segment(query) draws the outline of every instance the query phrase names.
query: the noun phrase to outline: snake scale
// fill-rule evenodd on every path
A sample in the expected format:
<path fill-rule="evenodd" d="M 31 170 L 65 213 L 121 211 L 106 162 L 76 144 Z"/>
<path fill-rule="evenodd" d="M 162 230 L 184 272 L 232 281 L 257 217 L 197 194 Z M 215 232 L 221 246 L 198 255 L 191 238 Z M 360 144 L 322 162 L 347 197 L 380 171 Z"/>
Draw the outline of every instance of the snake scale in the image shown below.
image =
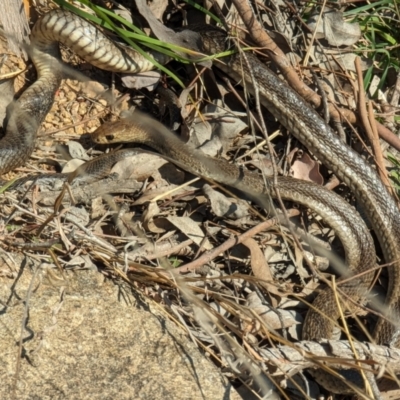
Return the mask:
<path fill-rule="evenodd" d="M 380 318 L 375 329 L 374 337 L 378 343 L 400 345 L 396 333 L 398 328 L 387 320 L 395 321 L 399 319 L 400 301 L 400 221 L 399 210 L 396 203 L 371 166 L 366 163 L 363 158 L 339 139 L 333 131 L 308 104 L 253 55 L 247 55 L 247 62 L 243 62 L 238 53 L 213 61 L 216 66 L 238 82 L 246 86 L 249 92 L 253 92 L 252 74 L 258 83 L 261 102 L 302 143 L 327 167 L 349 186 L 362 206 L 379 240 L 389 270 L 389 286 L 385 304 L 386 318 Z M 37 131 L 51 107 L 62 76 L 58 42 L 63 43 L 92 65 L 109 71 L 133 73 L 153 69 L 153 64 L 133 50 L 114 44 L 92 25 L 68 11 L 58 9 L 45 14 L 32 28 L 30 54 L 37 71 L 38 78 L 7 110 L 5 136 L 0 142 L 0 173 L 4 173 L 24 163 L 33 151 Z M 111 141 L 115 138 L 113 132 L 125 132 L 131 142 L 133 133 L 136 141 L 150 145 L 185 169 L 234 187 L 246 193 L 256 200 L 265 199 L 269 196 L 276 197 L 278 191 L 283 199 L 291 200 L 304 205 L 316 212 L 335 230 L 345 249 L 347 266 L 356 273 L 368 271 L 375 265 L 375 248 L 367 228 L 356 212 L 339 196 L 317 185 L 288 178 L 278 178 L 278 183 L 275 187 L 272 179 L 264 180 L 235 166 L 219 160 L 213 160 L 188 147 L 157 123 L 138 124 L 130 120 L 122 120 L 112 125 L 104 125 L 97 133 L 97 141 Z M 332 291 L 327 289 L 318 295 L 313 304 L 317 310 L 310 309 L 304 322 L 303 338 L 311 340 L 331 337 L 333 323 L 321 314 L 329 315 L 333 319 L 337 319 L 339 314 Z M 225 51 L 228 45 L 226 33 L 218 29 L 208 26 L 198 31 L 205 54 L 214 54 Z M 364 295 L 372 278 L 371 272 L 350 281 L 340 287 L 347 295 L 356 300 Z M 155 52 L 152 57 L 162 64 L 169 60 Z"/>

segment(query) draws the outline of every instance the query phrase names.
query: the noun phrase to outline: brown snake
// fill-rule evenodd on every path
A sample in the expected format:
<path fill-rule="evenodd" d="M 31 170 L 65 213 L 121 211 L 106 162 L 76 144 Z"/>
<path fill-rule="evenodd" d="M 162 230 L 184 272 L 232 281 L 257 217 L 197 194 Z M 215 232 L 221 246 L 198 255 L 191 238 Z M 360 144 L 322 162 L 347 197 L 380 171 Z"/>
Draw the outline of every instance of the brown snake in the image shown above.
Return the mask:
<path fill-rule="evenodd" d="M 258 83 L 261 101 L 289 131 L 311 151 L 326 166 L 349 186 L 361 204 L 378 237 L 389 271 L 389 285 L 385 306 L 392 321 L 398 320 L 400 303 L 400 217 L 397 205 L 373 169 L 354 151 L 339 139 L 332 130 L 307 103 L 255 57 L 248 54 L 246 62 L 237 54 L 215 61 L 215 65 L 237 81 L 244 83 L 249 91 L 253 91 L 252 74 Z M 53 103 L 54 95 L 60 84 L 62 72 L 58 47 L 58 42 L 62 42 L 87 61 L 100 68 L 116 72 L 136 72 L 152 69 L 153 65 L 136 52 L 117 46 L 89 23 L 65 10 L 53 10 L 38 21 L 32 30 L 30 55 L 38 74 L 38 79 L 9 107 L 5 137 L 0 142 L 0 172 L 4 173 L 24 163 L 33 151 L 37 130 Z M 278 190 L 281 197 L 304 205 L 321 215 L 339 236 L 345 249 L 347 264 L 356 273 L 369 270 L 375 265 L 375 249 L 367 228 L 355 211 L 339 196 L 317 185 L 288 178 L 279 178 L 277 187 L 273 187 L 273 179 L 267 179 L 267 185 L 256 175 L 248 173 L 233 165 L 217 160 L 213 160 L 186 146 L 156 122 L 146 123 L 138 126 L 130 120 L 122 120 L 112 125 L 103 125 L 97 133 L 98 141 L 110 141 L 122 132 L 128 133 L 129 139 L 150 145 L 187 170 L 237 188 L 265 204 L 267 195 L 275 197 Z M 335 320 L 340 316 L 331 290 L 325 290 L 314 300 L 314 306 L 321 311 L 309 310 L 304 326 L 303 338 L 311 340 L 331 337 L 333 323 L 322 316 L 321 312 Z M 225 32 L 209 26 L 199 31 L 204 54 L 216 54 L 226 50 L 227 42 Z M 396 332 L 398 328 L 381 317 L 376 327 L 374 336 L 378 343 L 400 345 Z M 372 276 L 370 272 L 339 287 L 346 293 L 356 300 L 365 294 Z M 154 54 L 158 62 L 163 63 L 169 61 L 161 55 Z"/>

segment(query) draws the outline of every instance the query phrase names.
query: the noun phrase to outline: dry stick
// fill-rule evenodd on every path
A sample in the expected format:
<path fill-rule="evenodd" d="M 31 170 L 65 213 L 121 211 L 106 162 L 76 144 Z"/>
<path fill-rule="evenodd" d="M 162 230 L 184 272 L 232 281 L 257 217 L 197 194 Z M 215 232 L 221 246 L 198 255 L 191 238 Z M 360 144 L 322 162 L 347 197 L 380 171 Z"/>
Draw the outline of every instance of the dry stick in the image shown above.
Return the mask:
<path fill-rule="evenodd" d="M 275 217 L 271 219 L 263 222 L 247 231 L 240 236 L 232 237 L 216 248 L 209 252 L 205 253 L 197 259 L 191 262 L 180 267 L 174 269 L 174 272 L 181 273 L 185 273 L 200 267 L 205 264 L 209 262 L 215 258 L 220 254 L 236 245 L 241 243 L 245 240 L 252 237 L 262 231 L 271 227 L 279 222 L 279 217 Z M 295 209 L 287 210 L 287 216 L 292 217 L 296 216 L 300 214 L 299 210 Z"/>
<path fill-rule="evenodd" d="M 308 66 L 308 63 L 312 49 L 313 44 L 315 41 L 317 35 L 318 27 L 320 26 L 321 20 L 322 20 L 326 5 L 326 0 L 323 0 L 323 4 L 321 6 L 319 14 L 314 31 L 313 33 L 312 31 L 312 36 L 308 46 L 308 49 L 305 55 L 303 62 L 303 66 Z"/>
<path fill-rule="evenodd" d="M 306 100 L 311 103 L 317 108 L 321 106 L 321 97 L 313 91 L 300 79 L 283 52 L 264 30 L 260 23 L 256 19 L 247 1 L 237 0 L 232 0 L 235 6 L 251 35 L 253 40 L 261 47 L 268 52 L 269 56 L 272 60 L 279 68 L 287 82 Z M 359 119 L 353 111 L 342 108 L 336 109 L 334 105 L 330 103 L 329 108 L 329 112 L 333 120 L 340 121 L 344 119 L 351 123 L 359 123 Z M 400 152 L 400 139 L 387 128 L 381 124 L 377 122 L 377 128 L 380 137 Z"/>
<path fill-rule="evenodd" d="M 373 114 L 373 109 L 371 117 L 371 109 L 369 113 L 370 117 L 368 115 L 366 107 L 366 101 L 365 96 L 363 79 L 361 66 L 359 57 L 356 57 L 354 62 L 356 70 L 357 75 L 358 87 L 358 108 L 362 124 L 372 147 L 373 153 L 375 157 L 375 160 L 380 177 L 382 181 L 388 189 L 388 190 L 392 192 L 391 186 L 387 174 L 377 132 L 374 135 L 373 125 L 376 132 L 376 126 L 374 123 L 375 120 Z M 372 107 L 369 102 L 369 107 L 372 108 Z"/>
<path fill-rule="evenodd" d="M 356 56 L 354 63 L 356 69 L 358 86 L 358 105 L 361 122 L 372 147 L 373 145 L 373 151 L 376 156 L 376 150 L 377 150 L 374 146 L 374 136 L 369 121 L 365 104 L 366 102 L 365 98 L 363 78 L 361 69 L 360 58 Z"/>
<path fill-rule="evenodd" d="M 395 195 L 394 191 L 389 179 L 382 152 L 379 136 L 376 125 L 376 120 L 374 114 L 373 106 L 371 100 L 368 103 L 368 112 L 369 122 L 372 130 L 373 136 L 373 147 L 379 172 L 381 179 L 391 194 Z"/>

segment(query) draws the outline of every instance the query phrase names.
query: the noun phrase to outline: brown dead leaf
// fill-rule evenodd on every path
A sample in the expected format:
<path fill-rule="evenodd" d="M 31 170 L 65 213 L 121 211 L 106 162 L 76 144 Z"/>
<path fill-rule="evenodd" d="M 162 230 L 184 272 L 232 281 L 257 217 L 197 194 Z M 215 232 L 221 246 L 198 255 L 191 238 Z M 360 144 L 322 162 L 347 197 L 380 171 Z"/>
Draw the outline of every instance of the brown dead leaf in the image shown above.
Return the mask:
<path fill-rule="evenodd" d="M 253 155 L 252 159 L 247 162 L 246 165 L 250 165 L 253 166 L 261 171 L 266 175 L 264 176 L 272 176 L 274 172 L 273 164 L 271 160 L 267 157 L 263 156 L 260 154 L 253 154 Z M 281 172 L 281 170 L 278 165 L 278 172 Z"/>
<path fill-rule="evenodd" d="M 305 286 L 302 286 L 302 290 L 301 293 L 296 294 L 300 297 L 305 297 L 310 295 L 316 291 L 320 284 L 316 280 L 312 279 L 307 282 Z"/>
<path fill-rule="evenodd" d="M 156 202 L 149 202 L 148 206 L 143 215 L 142 222 L 143 226 L 146 231 L 149 231 L 155 233 L 164 233 L 166 229 L 160 228 L 157 223 L 157 226 L 154 222 L 154 218 L 159 215 L 160 211 L 160 210 Z"/>
<path fill-rule="evenodd" d="M 263 253 L 259 247 L 258 243 L 254 239 L 250 238 L 242 242 L 250 251 L 251 261 L 251 265 L 254 276 L 258 279 L 260 279 L 260 284 L 269 292 L 277 295 L 281 295 L 275 284 L 273 282 L 273 277 L 269 267 L 268 263 L 265 258 Z"/>
<path fill-rule="evenodd" d="M 314 182 L 321 185 L 324 183 L 323 178 L 319 171 L 319 164 L 308 155 L 308 153 L 303 153 L 300 158 L 297 158 L 293 163 L 291 167 L 290 173 L 294 178 Z"/>

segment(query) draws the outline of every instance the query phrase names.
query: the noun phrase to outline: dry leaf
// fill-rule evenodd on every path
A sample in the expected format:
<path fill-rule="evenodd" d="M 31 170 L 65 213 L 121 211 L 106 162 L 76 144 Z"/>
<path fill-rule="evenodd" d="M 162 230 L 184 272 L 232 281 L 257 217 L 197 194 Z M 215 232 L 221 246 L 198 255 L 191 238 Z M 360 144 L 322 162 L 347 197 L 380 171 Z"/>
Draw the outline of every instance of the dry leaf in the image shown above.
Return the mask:
<path fill-rule="evenodd" d="M 70 156 L 73 158 L 87 161 L 91 158 L 88 156 L 86 151 L 80 143 L 75 141 L 69 141 L 67 145 L 69 152 Z"/>
<path fill-rule="evenodd" d="M 264 321 L 268 328 L 276 330 L 284 328 L 288 328 L 292 326 L 299 325 L 302 323 L 302 318 L 300 314 L 293 311 L 284 310 L 278 309 L 274 309 L 270 306 L 262 303 L 256 292 L 252 292 L 247 298 L 246 305 L 259 315 L 260 318 Z"/>
<path fill-rule="evenodd" d="M 138 181 L 144 181 L 150 177 L 154 177 L 154 174 L 158 173 L 159 168 L 160 168 L 168 162 L 156 154 L 143 153 L 139 153 L 131 157 L 128 157 L 120 161 L 112 168 L 111 173 L 114 173 L 118 175 L 120 179 L 134 179 Z"/>
<path fill-rule="evenodd" d="M 114 173 L 118 175 L 120 179 L 133 179 L 139 181 L 143 181 L 151 177 L 153 178 L 152 189 L 157 188 L 172 188 L 185 182 L 185 173 L 174 165 L 163 159 L 160 155 L 147 152 L 143 152 L 124 159 L 119 162 L 112 168 L 111 173 Z"/>
<path fill-rule="evenodd" d="M 351 53 L 340 54 L 340 50 L 335 49 L 333 50 L 329 50 L 316 45 L 317 46 L 312 46 L 310 56 L 313 61 L 314 59 L 314 64 L 319 66 L 320 68 L 324 68 L 328 70 L 341 71 L 344 69 L 351 71 L 355 71 L 354 60 L 357 54 Z M 331 81 L 333 87 L 337 88 L 334 93 L 336 97 L 341 97 L 340 91 L 343 90 L 342 81 L 339 84 L 336 73 Z M 373 61 L 362 56 L 361 61 L 361 70 L 365 71 L 373 65 Z M 326 81 L 327 75 L 322 78 Z M 349 105 L 345 102 L 342 102 L 342 104 Z"/>
<path fill-rule="evenodd" d="M 337 47 L 338 46 L 351 46 L 359 40 L 361 36 L 361 30 L 358 23 L 348 23 L 344 21 L 342 12 L 333 10 L 326 8 L 323 13 L 322 17 L 319 21 L 319 13 L 311 17 L 308 24 L 311 30 L 317 30 L 317 39 L 325 38 L 331 46 Z"/>
<path fill-rule="evenodd" d="M 294 178 L 314 182 L 321 185 L 324 183 L 323 178 L 319 171 L 319 164 L 308 155 L 308 153 L 303 153 L 300 158 L 297 158 L 293 163 L 291 167 L 290 173 Z"/>
<path fill-rule="evenodd" d="M 199 146 L 202 146 L 211 140 L 212 136 L 212 128 L 209 122 L 204 120 L 203 116 L 201 117 L 196 117 L 191 127 L 191 135 L 192 139 L 191 140 Z M 211 156 L 215 156 L 218 152 L 219 148 L 214 153 L 208 154 Z"/>
<path fill-rule="evenodd" d="M 235 116 L 235 113 L 230 111 L 228 107 L 223 105 L 221 100 L 218 99 L 205 107 L 203 115 L 195 119 L 193 136 L 194 134 L 197 138 L 203 152 L 208 155 L 214 157 L 218 155 L 223 154 L 230 148 L 232 139 L 237 138 L 239 134 L 243 132 L 247 127 L 246 123 L 241 120 L 242 115 Z M 205 122 L 204 118 L 208 118 Z"/>
<path fill-rule="evenodd" d="M 119 6 L 120 8 L 114 10 L 115 14 L 120 16 L 126 20 L 131 23 L 133 23 L 133 20 L 132 15 L 130 11 L 124 7 L 120 5 Z"/>
<path fill-rule="evenodd" d="M 259 247 L 258 243 L 253 239 L 249 238 L 242 242 L 250 251 L 251 255 L 251 263 L 252 271 L 255 277 L 260 280 L 260 285 L 262 286 L 269 292 L 280 296 L 281 294 L 274 283 L 273 284 L 274 280 L 268 264 L 263 253 Z"/>
<path fill-rule="evenodd" d="M 70 261 L 66 262 L 65 265 L 67 267 L 79 267 L 83 269 L 93 270 L 97 270 L 96 266 L 92 261 L 90 257 L 90 255 L 84 255 L 82 256 L 77 256 L 73 257 Z"/>
<path fill-rule="evenodd" d="M 91 202 L 91 208 L 90 206 L 91 214 L 90 216 L 92 220 L 94 220 L 102 216 L 106 213 L 106 209 L 104 205 L 103 200 L 101 196 L 94 198 Z"/>
<path fill-rule="evenodd" d="M 128 88 L 137 90 L 145 88 L 150 91 L 155 90 L 161 78 L 161 73 L 158 71 L 148 71 L 146 72 L 142 72 L 134 74 L 124 74 L 121 78 L 123 85 Z"/>
<path fill-rule="evenodd" d="M 149 231 L 155 233 L 164 233 L 165 229 L 161 228 L 160 225 L 155 223 L 154 221 L 155 217 L 159 215 L 160 211 L 160 210 L 156 202 L 149 202 L 148 206 L 143 215 L 142 220 L 143 226 L 146 231 Z"/>
<path fill-rule="evenodd" d="M 69 207 L 68 210 L 69 211 L 65 214 L 69 217 L 68 218 L 84 226 L 88 225 L 90 221 L 90 217 L 86 208 L 80 207 Z"/>
<path fill-rule="evenodd" d="M 166 219 L 195 243 L 199 246 L 201 245 L 204 249 L 209 250 L 213 247 L 212 246 L 197 223 L 192 219 L 188 217 L 170 216 Z"/>
<path fill-rule="evenodd" d="M 153 0 L 149 2 L 148 1 L 148 6 L 154 15 L 154 16 L 160 20 L 162 20 L 162 18 L 167 7 L 169 2 L 166 0 Z"/>
<path fill-rule="evenodd" d="M 136 0 L 136 6 L 141 15 L 145 18 L 153 34 L 161 41 L 179 46 L 186 49 L 190 49 L 199 54 L 182 52 L 182 56 L 192 59 L 194 61 L 202 58 L 200 44 L 200 35 L 197 33 L 189 30 L 185 30 L 180 32 L 175 32 L 164 25 L 156 18 L 144 0 Z M 209 67 L 211 67 L 212 61 L 208 61 L 199 64 Z"/>
<path fill-rule="evenodd" d="M 295 243 L 294 248 L 294 253 L 296 270 L 298 274 L 301 278 L 308 278 L 309 274 L 307 270 L 303 267 L 304 256 L 303 252 Z"/>
<path fill-rule="evenodd" d="M 63 173 L 69 173 L 74 171 L 86 162 L 81 159 L 71 159 L 73 160 L 69 160 L 64 166 L 62 170 Z"/>
<path fill-rule="evenodd" d="M 215 190 L 209 185 L 205 184 L 203 187 L 203 191 L 206 196 L 210 202 L 211 208 L 215 215 L 219 217 L 228 217 L 234 219 L 239 219 L 244 217 L 248 215 L 248 207 L 246 203 L 242 202 L 233 202 L 229 199 L 223 194 Z"/>

